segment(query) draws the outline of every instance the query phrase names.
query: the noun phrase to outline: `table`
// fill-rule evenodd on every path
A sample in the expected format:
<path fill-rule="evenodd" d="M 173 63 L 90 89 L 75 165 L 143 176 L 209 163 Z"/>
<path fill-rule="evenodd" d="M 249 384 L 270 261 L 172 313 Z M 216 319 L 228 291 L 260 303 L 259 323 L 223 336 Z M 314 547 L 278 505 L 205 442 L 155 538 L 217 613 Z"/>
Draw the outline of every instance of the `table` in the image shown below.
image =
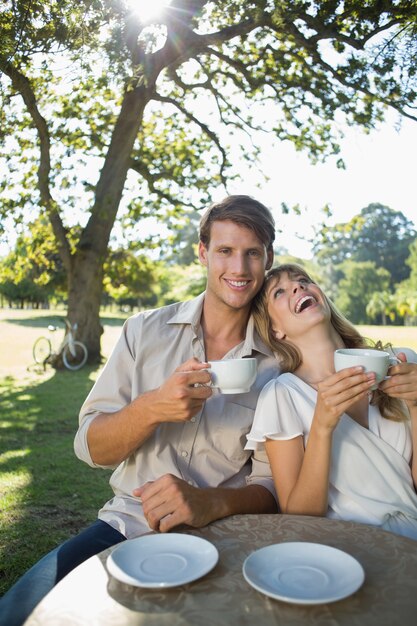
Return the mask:
<path fill-rule="evenodd" d="M 210 573 L 198 580 L 178 588 L 163 590 L 140 589 L 121 583 L 109 575 L 106 569 L 106 559 L 113 547 L 87 560 L 60 582 L 42 601 L 27 620 L 25 626 L 175 626 L 290 626 L 294 625 L 313 626 L 392 626 L 397 623 L 403 626 L 415 626 L 417 614 L 417 542 L 367 525 L 305 516 L 279 515 L 239 515 L 220 520 L 203 529 L 185 529 L 188 533 L 205 538 L 215 544 L 220 555 L 218 564 Z M 266 597 L 248 584 L 242 576 L 242 562 L 254 549 L 284 541 L 308 541 L 330 545 L 348 552 L 361 563 L 365 571 L 365 583 L 355 594 L 338 602 L 311 606 L 294 605 Z"/>

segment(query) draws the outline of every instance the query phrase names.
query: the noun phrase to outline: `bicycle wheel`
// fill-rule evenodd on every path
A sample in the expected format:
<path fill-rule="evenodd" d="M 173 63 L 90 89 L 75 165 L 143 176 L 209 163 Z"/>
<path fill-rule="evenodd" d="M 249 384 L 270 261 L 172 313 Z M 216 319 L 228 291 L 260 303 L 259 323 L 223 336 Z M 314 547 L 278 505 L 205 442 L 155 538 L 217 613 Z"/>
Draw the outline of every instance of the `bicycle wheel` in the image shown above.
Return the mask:
<path fill-rule="evenodd" d="M 48 359 L 52 352 L 52 348 L 50 340 L 46 337 L 39 337 L 35 342 L 33 346 L 33 355 L 34 361 L 38 364 L 42 364 Z"/>
<path fill-rule="evenodd" d="M 70 370 L 77 370 L 84 366 L 87 360 L 88 352 L 86 346 L 82 343 L 78 341 L 73 341 L 71 346 L 70 344 L 65 346 L 62 354 L 63 362 L 66 368 Z"/>

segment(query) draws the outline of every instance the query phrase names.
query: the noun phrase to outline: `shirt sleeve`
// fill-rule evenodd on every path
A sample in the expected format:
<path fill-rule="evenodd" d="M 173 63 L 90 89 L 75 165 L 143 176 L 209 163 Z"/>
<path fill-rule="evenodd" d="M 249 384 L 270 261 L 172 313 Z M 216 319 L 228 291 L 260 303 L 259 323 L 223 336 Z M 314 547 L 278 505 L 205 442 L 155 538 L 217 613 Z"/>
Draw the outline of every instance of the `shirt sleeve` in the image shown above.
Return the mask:
<path fill-rule="evenodd" d="M 284 384 L 280 383 L 279 378 L 270 381 L 263 389 L 259 397 L 251 430 L 247 436 L 247 443 L 244 449 L 253 450 L 264 450 L 264 443 L 267 439 L 282 440 L 288 440 L 304 434 L 304 429 L 302 421 L 297 411 L 289 389 Z"/>
<path fill-rule="evenodd" d="M 260 485 L 266 488 L 273 496 L 278 504 L 278 498 L 277 496 L 270 466 L 265 450 L 258 449 L 253 451 L 252 462 L 252 470 L 250 475 L 246 477 L 246 485 Z"/>
<path fill-rule="evenodd" d="M 417 363 L 417 353 L 413 350 L 409 348 L 403 347 L 395 347 L 390 351 L 395 355 L 396 355 L 401 352 L 402 352 L 406 355 L 407 361 L 408 362 L 413 363 Z"/>
<path fill-rule="evenodd" d="M 88 429 L 91 423 L 98 414 L 115 412 L 125 406 L 131 401 L 132 377 L 134 358 L 132 347 L 134 340 L 129 324 L 125 322 L 121 335 L 100 375 L 81 408 L 79 416 L 79 427 L 74 439 L 74 450 L 77 457 L 92 467 L 104 467 L 96 465 L 92 460 L 88 446 L 87 437 Z"/>

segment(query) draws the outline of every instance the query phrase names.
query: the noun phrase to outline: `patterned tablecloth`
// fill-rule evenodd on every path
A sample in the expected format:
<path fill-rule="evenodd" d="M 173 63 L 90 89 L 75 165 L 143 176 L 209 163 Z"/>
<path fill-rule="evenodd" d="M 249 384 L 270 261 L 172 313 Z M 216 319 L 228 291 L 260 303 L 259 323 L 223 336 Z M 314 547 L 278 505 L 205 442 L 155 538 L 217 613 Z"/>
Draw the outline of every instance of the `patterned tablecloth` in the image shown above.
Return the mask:
<path fill-rule="evenodd" d="M 283 515 L 242 515 L 223 519 L 201 530 L 187 529 L 183 531 L 210 540 L 220 552 L 219 562 L 209 574 L 198 580 L 183 586 L 166 590 L 142 589 L 121 583 L 109 575 L 106 568 L 106 559 L 111 549 L 91 558 L 68 575 L 39 605 L 26 622 L 24 626 L 166 626 L 274 626 L 309 625 L 320 626 L 385 626 L 414 626 L 417 622 L 417 542 L 365 525 L 311 517 Z M 252 551 L 267 545 L 290 541 L 306 541 L 324 544 L 341 549 L 355 557 L 365 569 L 365 581 L 362 587 L 350 597 L 327 604 L 309 606 L 290 604 L 269 598 L 252 588 L 245 580 L 242 573 L 243 562 Z"/>

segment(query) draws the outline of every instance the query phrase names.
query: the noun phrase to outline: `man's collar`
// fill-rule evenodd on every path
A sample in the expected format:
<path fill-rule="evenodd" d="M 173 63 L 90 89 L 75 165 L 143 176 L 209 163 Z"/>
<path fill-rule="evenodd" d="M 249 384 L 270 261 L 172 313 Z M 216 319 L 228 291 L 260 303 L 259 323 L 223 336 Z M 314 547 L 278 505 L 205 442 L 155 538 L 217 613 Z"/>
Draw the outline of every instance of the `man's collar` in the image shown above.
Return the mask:
<path fill-rule="evenodd" d="M 175 314 L 168 320 L 167 324 L 190 324 L 196 334 L 200 326 L 201 316 L 202 314 L 205 292 L 204 292 L 192 300 L 181 302 Z M 269 356 L 273 356 L 273 352 L 266 346 L 255 329 L 252 315 L 248 322 L 245 339 L 242 346 L 241 353 L 247 355 L 251 355 L 253 350 Z"/>
<path fill-rule="evenodd" d="M 274 356 L 272 351 L 268 348 L 262 340 L 255 328 L 254 323 L 254 319 L 252 315 L 249 319 L 247 327 L 246 335 L 242 351 L 245 354 L 251 354 L 253 350 L 259 352 L 268 356 Z"/>
<path fill-rule="evenodd" d="M 200 324 L 203 307 L 205 292 L 204 292 L 192 300 L 181 302 L 175 314 L 168 320 L 167 324 L 191 324 L 193 328 L 197 328 Z"/>

